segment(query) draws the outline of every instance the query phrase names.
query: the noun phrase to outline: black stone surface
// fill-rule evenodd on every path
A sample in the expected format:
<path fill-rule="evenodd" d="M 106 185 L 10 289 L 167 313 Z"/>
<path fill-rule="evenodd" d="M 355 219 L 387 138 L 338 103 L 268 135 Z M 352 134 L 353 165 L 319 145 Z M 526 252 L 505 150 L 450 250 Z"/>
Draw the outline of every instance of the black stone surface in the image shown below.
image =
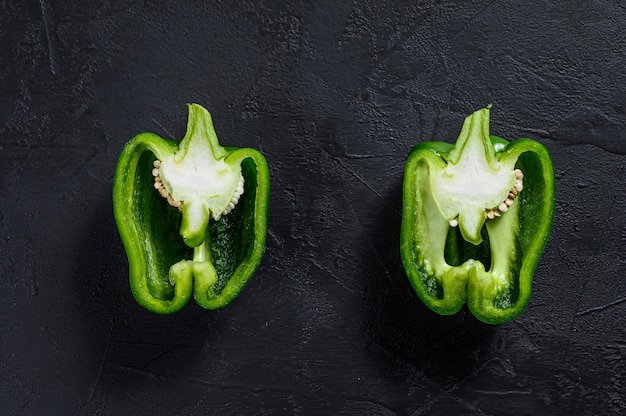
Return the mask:
<path fill-rule="evenodd" d="M 123 0 L 98 1 L 8 0 L 0 4 L 0 415 L 620 415 L 626 413 L 626 273 L 625 172 L 626 146 L 626 6 L 619 0 L 536 1 L 277 1 L 263 0 L 190 2 Z M 557 175 L 557 207 L 553 234 L 536 272 L 531 303 L 520 319 L 496 327 L 480 323 L 465 310 L 449 318 L 428 311 L 411 289 L 399 259 L 402 166 L 412 145 L 425 140 L 454 140 L 466 115 L 492 102 L 492 132 L 507 138 L 528 137 L 542 142 L 552 154 Z M 111 183 L 116 161 L 124 143 L 137 132 L 150 131 L 175 139 L 184 135 L 187 102 L 197 102 L 211 110 L 221 143 L 259 148 L 269 160 L 272 182 L 268 245 L 262 266 L 238 299 L 220 311 L 204 311 L 193 303 L 174 316 L 154 316 L 134 303 L 127 283 L 128 264 L 112 218 Z"/>

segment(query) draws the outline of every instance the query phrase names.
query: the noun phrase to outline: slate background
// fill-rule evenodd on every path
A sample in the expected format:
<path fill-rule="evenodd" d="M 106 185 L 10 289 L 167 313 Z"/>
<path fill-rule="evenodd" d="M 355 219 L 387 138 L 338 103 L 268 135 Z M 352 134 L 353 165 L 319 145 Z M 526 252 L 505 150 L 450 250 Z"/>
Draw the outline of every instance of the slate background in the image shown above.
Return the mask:
<path fill-rule="evenodd" d="M 0 340 L 0 414 L 5 415 L 567 415 L 617 415 L 626 412 L 625 247 L 626 241 L 624 182 L 626 102 L 626 7 L 621 0 L 536 1 L 201 1 L 0 1 Z M 466 311 L 445 318 L 426 310 L 410 287 L 398 254 L 403 164 L 412 145 L 427 139 L 454 141 L 465 115 L 492 102 L 492 132 L 510 139 L 527 136 L 543 143 L 552 154 L 557 174 L 557 207 L 553 234 L 536 272 L 531 305 L 520 319 L 498 326 L 482 325 Z M 184 134 L 187 102 L 198 102 L 210 109 L 223 144 L 256 147 L 265 154 L 271 167 L 272 187 L 267 251 L 260 269 L 240 297 L 222 311 L 204 311 L 193 303 L 175 316 L 155 316 L 134 303 L 127 284 L 128 264 L 112 218 L 111 183 L 116 160 L 125 141 L 143 130 L 178 139 Z"/>

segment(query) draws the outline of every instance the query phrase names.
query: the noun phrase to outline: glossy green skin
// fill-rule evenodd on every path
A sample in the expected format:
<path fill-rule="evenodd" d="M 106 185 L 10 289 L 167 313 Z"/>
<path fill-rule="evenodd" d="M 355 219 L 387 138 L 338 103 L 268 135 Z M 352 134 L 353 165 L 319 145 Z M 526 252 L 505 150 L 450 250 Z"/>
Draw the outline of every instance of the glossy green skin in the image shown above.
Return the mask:
<path fill-rule="evenodd" d="M 154 188 L 152 172 L 154 160 L 161 159 L 176 150 L 180 142 L 163 138 L 151 133 L 141 133 L 127 143 L 119 159 L 113 183 L 113 204 L 115 220 L 128 257 L 130 286 L 135 299 L 145 308 L 158 314 L 170 314 L 178 311 L 186 305 L 193 295 L 199 305 L 208 309 L 216 309 L 226 306 L 241 292 L 261 262 L 265 249 L 269 199 L 269 172 L 267 162 L 261 153 L 253 149 L 225 147 L 228 163 L 240 163 L 245 181 L 244 192 L 235 208 L 218 221 L 209 220 L 208 239 L 210 243 L 210 260 L 217 273 L 217 284 L 190 272 L 191 268 L 183 267 L 176 276 L 176 283 L 171 285 L 169 277 L 170 267 L 181 260 L 194 258 L 194 250 L 185 244 L 179 233 L 182 217 L 178 210 L 167 203 Z"/>
<path fill-rule="evenodd" d="M 503 213 L 502 217 L 487 221 L 482 231 L 483 243 L 477 246 L 464 241 L 457 227 L 452 229 L 445 221 L 434 225 L 431 220 L 434 208 L 428 187 L 428 176 L 446 167 L 448 154 L 455 146 L 441 141 L 420 143 L 411 150 L 406 163 L 403 187 L 403 204 L 401 234 L 401 256 L 406 273 L 416 292 L 428 307 L 439 314 L 448 315 L 457 313 L 465 303 L 474 316 L 485 323 L 498 324 L 512 320 L 524 311 L 530 300 L 533 274 L 549 237 L 553 222 L 555 199 L 555 185 L 553 165 L 546 149 L 539 143 L 526 138 L 510 142 L 495 136 L 489 136 L 498 160 L 510 160 L 524 173 L 524 188 L 515 201 L 516 209 Z M 496 273 L 507 281 L 505 288 L 493 282 Z M 432 267 L 440 260 L 446 263 L 442 268 Z"/>

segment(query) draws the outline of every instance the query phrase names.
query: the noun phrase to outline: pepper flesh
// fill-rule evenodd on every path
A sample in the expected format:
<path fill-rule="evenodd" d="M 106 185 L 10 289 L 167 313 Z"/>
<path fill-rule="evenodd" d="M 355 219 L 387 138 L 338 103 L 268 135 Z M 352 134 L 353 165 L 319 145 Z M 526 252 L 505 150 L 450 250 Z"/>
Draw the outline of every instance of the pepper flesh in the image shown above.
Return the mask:
<path fill-rule="evenodd" d="M 180 142 L 163 138 L 151 133 L 141 133 L 127 143 L 119 159 L 113 185 L 113 208 L 118 229 L 126 250 L 129 263 L 129 279 L 132 292 L 137 301 L 148 310 L 162 314 L 174 313 L 186 305 L 193 296 L 199 305 L 208 309 L 216 309 L 227 305 L 237 296 L 251 278 L 261 261 L 265 249 L 269 192 L 269 171 L 265 157 L 255 149 L 220 146 L 209 112 L 198 104 L 190 104 L 186 135 Z"/>
<path fill-rule="evenodd" d="M 554 170 L 547 150 L 539 143 L 526 138 L 510 142 L 489 134 L 490 106 L 467 117 L 455 146 L 442 142 L 423 142 L 414 147 L 407 159 L 403 187 L 403 205 L 401 235 L 401 255 L 406 273 L 416 292 L 427 306 L 435 312 L 446 315 L 456 314 L 465 303 L 473 314 L 482 321 L 494 324 L 506 322 L 516 317 L 524 311 L 530 299 L 533 274 L 550 234 L 554 212 Z"/>

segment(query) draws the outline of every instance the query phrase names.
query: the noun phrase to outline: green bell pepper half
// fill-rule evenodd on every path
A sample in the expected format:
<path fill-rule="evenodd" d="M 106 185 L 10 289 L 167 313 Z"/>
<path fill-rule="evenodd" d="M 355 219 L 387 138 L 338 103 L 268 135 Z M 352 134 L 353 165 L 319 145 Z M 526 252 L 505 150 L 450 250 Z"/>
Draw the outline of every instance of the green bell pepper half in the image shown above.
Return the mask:
<path fill-rule="evenodd" d="M 405 165 L 401 233 L 401 257 L 407 276 L 417 294 L 430 309 L 440 314 L 449 315 L 457 313 L 465 303 L 473 315 L 483 322 L 497 324 L 512 320 L 524 311 L 530 300 L 533 274 L 549 237 L 553 221 L 555 202 L 555 178 L 552 162 L 544 145 L 529 139 L 521 139 L 510 142 L 489 133 L 490 106 L 466 118 L 456 144 L 441 142 L 422 142 L 411 150 Z"/>
<path fill-rule="evenodd" d="M 208 309 L 217 309 L 229 304 L 243 289 L 261 262 L 265 249 L 269 200 L 269 172 L 266 160 L 259 151 L 249 148 L 224 147 L 220 145 L 209 112 L 198 104 L 190 104 L 186 135 L 181 141 L 166 139 L 152 133 L 140 133 L 125 145 L 118 162 L 113 183 L 113 210 L 119 233 L 128 257 L 130 286 L 135 299 L 145 308 L 155 313 L 166 314 L 177 312 L 187 304 L 193 295 L 199 305 Z"/>

